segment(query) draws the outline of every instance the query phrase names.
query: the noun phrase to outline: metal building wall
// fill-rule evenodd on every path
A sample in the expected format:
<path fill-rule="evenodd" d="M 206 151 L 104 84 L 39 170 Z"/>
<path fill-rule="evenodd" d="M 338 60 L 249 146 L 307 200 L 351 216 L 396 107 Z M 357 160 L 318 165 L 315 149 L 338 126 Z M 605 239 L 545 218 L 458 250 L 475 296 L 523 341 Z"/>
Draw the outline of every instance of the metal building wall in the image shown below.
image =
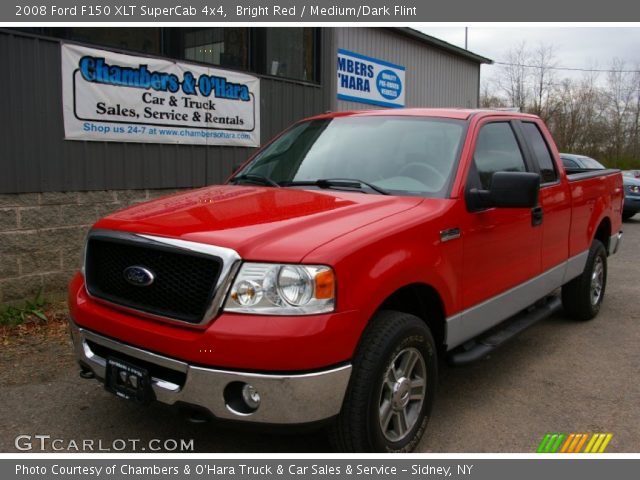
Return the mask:
<path fill-rule="evenodd" d="M 228 147 L 140 143 L 64 141 L 62 99 L 60 41 L 0 29 L 0 62 L 3 66 L 2 81 L 3 98 L 0 102 L 0 193 L 134 189 L 149 189 L 195 187 L 222 182 L 230 173 L 234 167 L 247 158 L 253 150 L 245 147 Z M 332 97 L 327 91 L 331 73 L 329 68 L 322 70 L 324 86 L 268 77 L 261 77 L 261 142 L 264 143 L 288 125 L 301 118 L 329 110 Z M 322 35 L 321 65 L 330 65 L 335 54 L 330 34 Z"/>
<path fill-rule="evenodd" d="M 477 108 L 479 100 L 479 86 L 480 64 L 462 57 L 384 28 L 335 28 L 335 49 L 341 48 L 404 66 L 406 67 L 406 107 L 452 107 Z M 366 104 L 335 99 L 332 109 L 339 111 L 377 108 Z M 333 62 L 333 91 L 336 92 L 336 66 Z"/>

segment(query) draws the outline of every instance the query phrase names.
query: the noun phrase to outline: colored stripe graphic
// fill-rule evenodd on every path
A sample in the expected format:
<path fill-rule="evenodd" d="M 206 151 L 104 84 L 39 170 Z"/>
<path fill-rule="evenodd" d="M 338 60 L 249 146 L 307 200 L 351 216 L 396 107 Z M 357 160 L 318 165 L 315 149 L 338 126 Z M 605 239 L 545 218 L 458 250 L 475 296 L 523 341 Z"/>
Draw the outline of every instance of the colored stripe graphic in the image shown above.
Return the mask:
<path fill-rule="evenodd" d="M 546 453 L 545 450 L 546 445 L 549 441 L 552 434 L 547 433 L 543 438 L 536 451 L 536 453 Z"/>
<path fill-rule="evenodd" d="M 560 453 L 568 453 L 569 448 L 574 441 L 575 441 L 576 435 L 577 434 L 571 433 L 573 434 L 569 434 L 567 438 L 560 451 Z"/>
<path fill-rule="evenodd" d="M 568 433 L 570 434 L 552 432 L 545 434 L 536 451 L 538 453 L 604 453 L 613 436 L 611 433 Z"/>
<path fill-rule="evenodd" d="M 560 447 L 562 443 L 562 441 L 566 438 L 566 434 L 562 433 L 558 434 L 557 439 L 553 446 L 551 448 L 549 453 L 556 453 Z"/>
<path fill-rule="evenodd" d="M 596 440 L 599 436 L 599 434 L 594 434 L 592 436 L 587 444 L 583 453 L 591 453 L 591 449 L 594 445 L 596 441 Z"/>
<path fill-rule="evenodd" d="M 589 434 L 588 433 L 584 433 L 581 438 L 579 442 L 576 446 L 573 452 L 574 453 L 579 453 L 583 446 L 586 442 L 588 438 Z"/>
<path fill-rule="evenodd" d="M 602 444 L 598 453 L 604 453 L 605 450 L 611 440 L 613 436 L 611 433 L 607 433 L 605 438 Z"/>
<path fill-rule="evenodd" d="M 544 436 L 542 442 L 538 445 L 537 453 L 556 453 L 563 441 L 567 434 L 561 433 L 549 433 Z"/>

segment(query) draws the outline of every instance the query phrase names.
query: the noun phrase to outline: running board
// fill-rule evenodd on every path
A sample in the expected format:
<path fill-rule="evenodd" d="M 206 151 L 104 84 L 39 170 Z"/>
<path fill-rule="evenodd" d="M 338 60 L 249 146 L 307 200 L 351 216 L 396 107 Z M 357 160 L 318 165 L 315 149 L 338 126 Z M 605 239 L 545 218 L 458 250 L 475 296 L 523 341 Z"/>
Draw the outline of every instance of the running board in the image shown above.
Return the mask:
<path fill-rule="evenodd" d="M 548 298 L 544 304 L 531 310 L 526 310 L 521 313 L 514 316 L 491 329 L 488 334 L 481 335 L 474 340 L 466 343 L 459 349 L 454 350 L 447 358 L 450 364 L 458 366 L 467 364 L 481 359 L 509 340 L 533 325 L 557 312 L 561 307 L 561 301 L 558 295 Z"/>

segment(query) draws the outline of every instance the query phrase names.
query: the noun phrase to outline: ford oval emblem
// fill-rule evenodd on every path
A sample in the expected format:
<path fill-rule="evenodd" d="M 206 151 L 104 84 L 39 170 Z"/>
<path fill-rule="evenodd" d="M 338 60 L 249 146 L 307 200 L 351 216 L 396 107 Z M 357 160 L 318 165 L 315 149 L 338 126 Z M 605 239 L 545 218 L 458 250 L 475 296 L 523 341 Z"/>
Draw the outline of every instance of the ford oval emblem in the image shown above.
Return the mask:
<path fill-rule="evenodd" d="M 126 281 L 131 284 L 135 286 L 141 287 L 145 287 L 150 285 L 155 281 L 155 276 L 153 272 L 147 268 L 142 266 L 134 265 L 126 268 L 123 273 Z"/>

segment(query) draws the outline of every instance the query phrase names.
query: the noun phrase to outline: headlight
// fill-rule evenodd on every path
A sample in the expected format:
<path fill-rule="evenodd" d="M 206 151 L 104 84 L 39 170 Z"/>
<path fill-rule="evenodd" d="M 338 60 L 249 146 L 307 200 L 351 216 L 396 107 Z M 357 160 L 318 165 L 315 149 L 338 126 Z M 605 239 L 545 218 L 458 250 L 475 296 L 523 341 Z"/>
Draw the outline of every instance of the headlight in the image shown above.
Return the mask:
<path fill-rule="evenodd" d="M 235 278 L 224 307 L 224 311 L 270 315 L 304 315 L 324 313 L 333 311 L 335 307 L 335 280 L 333 271 L 329 266 L 256 263 L 244 263 Z"/>
<path fill-rule="evenodd" d="M 640 194 L 640 186 L 634 185 L 629 185 L 628 188 L 629 193 Z"/>

